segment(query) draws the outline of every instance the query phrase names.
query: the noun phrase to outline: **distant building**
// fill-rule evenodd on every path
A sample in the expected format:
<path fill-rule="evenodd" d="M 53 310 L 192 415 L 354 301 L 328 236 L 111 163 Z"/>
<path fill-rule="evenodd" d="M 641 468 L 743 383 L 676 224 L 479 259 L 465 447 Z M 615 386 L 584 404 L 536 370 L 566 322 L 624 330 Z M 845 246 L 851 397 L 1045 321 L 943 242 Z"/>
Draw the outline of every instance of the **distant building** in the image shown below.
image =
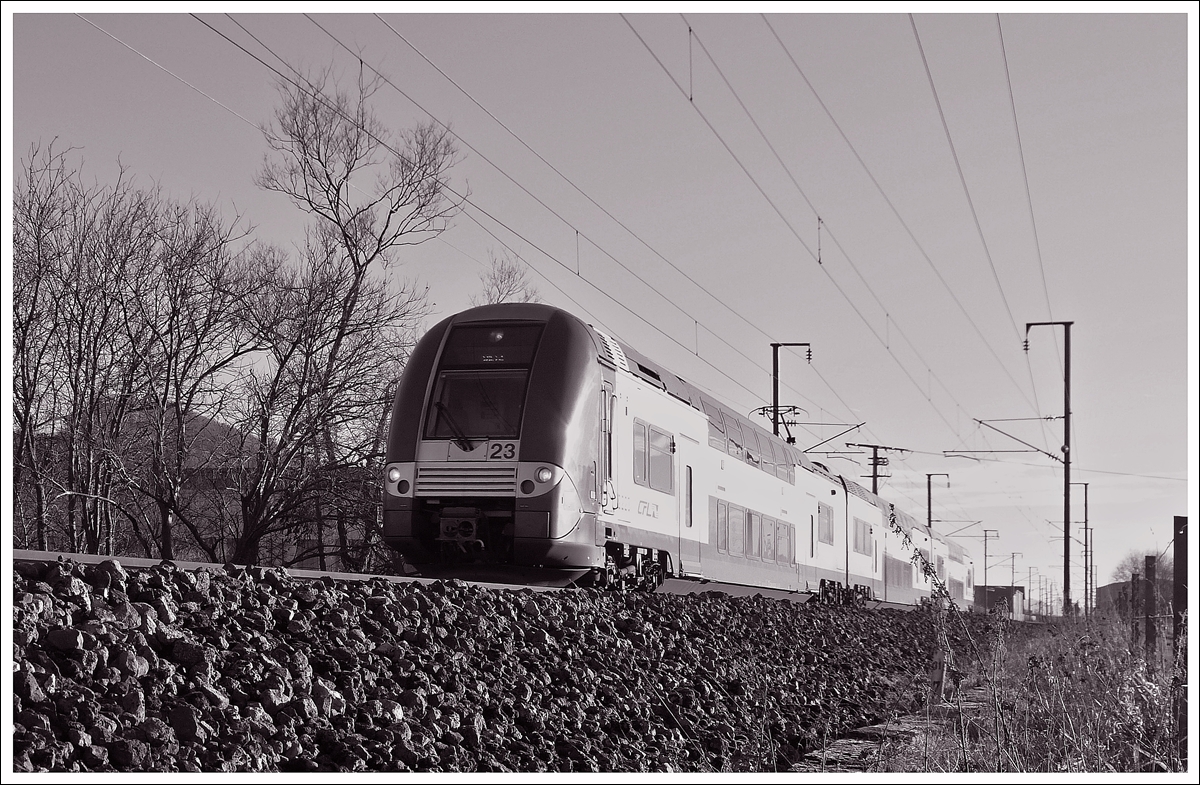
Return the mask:
<path fill-rule="evenodd" d="M 1131 600 L 1134 604 L 1134 609 L 1139 615 L 1144 612 L 1143 597 L 1141 593 L 1134 597 L 1131 587 L 1131 581 L 1127 580 L 1108 584 L 1097 588 L 1095 595 L 1095 613 L 1102 615 L 1115 615 L 1123 619 L 1128 619 L 1131 611 Z M 1168 615 L 1172 613 L 1173 589 L 1173 578 L 1158 576 L 1155 582 L 1157 590 L 1156 615 Z M 1145 580 L 1138 580 L 1144 586 Z"/>
<path fill-rule="evenodd" d="M 1022 620 L 1026 619 L 1025 608 L 1025 588 L 1021 586 L 985 586 L 975 585 L 974 590 L 974 606 L 977 611 L 988 612 L 998 605 L 1005 614 L 1016 620 Z"/>

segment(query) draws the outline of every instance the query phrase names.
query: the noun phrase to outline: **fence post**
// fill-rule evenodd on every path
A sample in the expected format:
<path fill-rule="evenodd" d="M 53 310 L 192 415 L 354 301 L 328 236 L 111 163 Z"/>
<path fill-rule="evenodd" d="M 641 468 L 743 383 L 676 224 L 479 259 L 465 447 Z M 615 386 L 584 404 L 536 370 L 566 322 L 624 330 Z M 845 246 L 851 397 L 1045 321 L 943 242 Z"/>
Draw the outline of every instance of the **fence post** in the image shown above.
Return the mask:
<path fill-rule="evenodd" d="M 1141 574 L 1134 572 L 1131 578 L 1129 590 L 1130 600 L 1131 644 L 1131 653 L 1136 655 L 1139 647 L 1140 639 L 1140 629 L 1139 618 L 1141 611 L 1141 597 L 1142 593 Z"/>
<path fill-rule="evenodd" d="M 1173 628 L 1173 679 L 1174 713 L 1178 754 L 1185 771 L 1187 767 L 1188 710 L 1187 695 L 1187 640 L 1185 627 L 1187 616 L 1188 547 L 1187 534 L 1187 516 L 1174 516 Z"/>
<path fill-rule="evenodd" d="M 1145 558 L 1144 598 L 1143 600 L 1144 610 L 1145 638 L 1145 654 L 1148 673 L 1154 673 L 1157 658 L 1156 613 L 1156 557 L 1148 554 Z"/>

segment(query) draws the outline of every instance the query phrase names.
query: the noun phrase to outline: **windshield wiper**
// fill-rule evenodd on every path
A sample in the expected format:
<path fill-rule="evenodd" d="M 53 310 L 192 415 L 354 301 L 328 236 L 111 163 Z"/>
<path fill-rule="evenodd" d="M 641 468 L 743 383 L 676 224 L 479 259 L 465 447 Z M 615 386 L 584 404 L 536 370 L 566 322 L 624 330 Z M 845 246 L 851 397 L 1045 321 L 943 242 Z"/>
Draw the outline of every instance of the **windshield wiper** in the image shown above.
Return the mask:
<path fill-rule="evenodd" d="M 435 407 L 444 418 L 456 438 L 453 441 L 457 444 L 466 452 L 472 451 L 474 447 L 463 431 L 458 425 L 451 414 L 448 407 L 443 403 L 439 401 L 434 403 Z"/>

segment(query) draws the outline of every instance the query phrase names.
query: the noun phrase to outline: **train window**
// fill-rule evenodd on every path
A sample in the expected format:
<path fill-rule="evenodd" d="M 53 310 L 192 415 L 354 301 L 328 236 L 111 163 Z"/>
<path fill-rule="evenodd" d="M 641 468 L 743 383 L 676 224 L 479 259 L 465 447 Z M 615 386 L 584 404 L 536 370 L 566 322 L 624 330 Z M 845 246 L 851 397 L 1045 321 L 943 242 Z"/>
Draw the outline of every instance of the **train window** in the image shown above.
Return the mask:
<path fill-rule="evenodd" d="M 673 493 L 674 489 L 673 454 L 673 437 L 669 434 L 650 425 L 649 430 L 649 488 L 668 493 Z"/>
<path fill-rule="evenodd" d="M 528 370 L 486 370 L 482 371 L 442 371 L 439 375 L 426 429 L 426 438 L 462 440 L 519 437 L 528 375 Z"/>
<path fill-rule="evenodd" d="M 818 502 L 818 525 L 817 538 L 819 542 L 832 545 L 834 541 L 833 508 L 829 505 Z"/>
<path fill-rule="evenodd" d="M 765 561 L 775 561 L 775 549 L 776 545 L 775 540 L 776 520 L 764 515 L 762 523 L 762 559 Z"/>
<path fill-rule="evenodd" d="M 745 510 L 734 505 L 730 505 L 729 518 L 729 553 L 740 555 L 745 552 L 745 537 L 746 521 Z"/>
<path fill-rule="evenodd" d="M 727 448 L 729 454 L 741 458 L 743 453 L 744 440 L 739 422 L 731 416 L 726 416 L 725 421 L 726 431 L 729 441 Z"/>
<path fill-rule="evenodd" d="M 782 522 L 778 522 L 776 547 L 777 553 L 777 561 L 787 564 L 794 564 L 794 554 L 793 527 Z"/>
<path fill-rule="evenodd" d="M 774 460 L 774 469 L 776 476 L 780 479 L 789 480 L 789 460 L 786 449 L 780 444 L 772 440 L 771 444 Z"/>
<path fill-rule="evenodd" d="M 912 563 L 884 554 L 884 580 L 887 585 L 908 588 L 912 588 Z"/>
<path fill-rule="evenodd" d="M 758 442 L 757 433 L 750 427 L 748 426 L 743 429 L 743 433 L 745 453 L 745 461 L 759 467 L 761 459 L 761 449 Z"/>
<path fill-rule="evenodd" d="M 693 498 L 692 475 L 692 467 L 687 465 L 685 473 L 686 514 L 685 519 L 686 527 L 693 527 Z"/>
<path fill-rule="evenodd" d="M 945 580 L 945 561 L 944 556 L 938 555 L 936 569 L 937 575 L 940 580 Z"/>
<path fill-rule="evenodd" d="M 758 558 L 761 552 L 760 544 L 761 514 L 754 512 L 748 512 L 748 518 L 747 541 L 747 555 Z"/>
<path fill-rule="evenodd" d="M 442 352 L 440 368 L 520 367 L 529 368 L 543 330 L 543 324 L 507 324 L 503 325 L 462 325 L 452 328 Z"/>
<path fill-rule="evenodd" d="M 636 419 L 633 424 L 633 444 L 634 454 L 633 459 L 634 481 L 640 485 L 647 485 L 647 455 L 648 454 L 646 424 Z"/>
<path fill-rule="evenodd" d="M 810 515 L 810 558 L 815 557 L 815 533 L 816 535 L 814 519 L 812 515 Z"/>
<path fill-rule="evenodd" d="M 720 410 L 706 399 L 701 399 L 702 407 L 704 412 L 708 418 L 708 429 L 710 446 L 716 449 L 726 451 L 726 439 L 723 424 L 721 418 Z"/>
<path fill-rule="evenodd" d="M 872 551 L 871 533 L 870 526 L 867 522 L 856 517 L 853 519 L 854 523 L 854 527 L 853 548 L 855 552 L 867 555 L 871 555 Z"/>
<path fill-rule="evenodd" d="M 708 430 L 710 447 L 720 450 L 723 452 L 726 450 L 726 439 L 723 432 L 719 426 L 710 419 L 708 422 Z"/>
<path fill-rule="evenodd" d="M 716 537 L 718 550 L 725 552 L 729 551 L 728 536 L 728 507 L 726 502 L 714 500 L 716 505 L 716 522 L 717 530 Z"/>

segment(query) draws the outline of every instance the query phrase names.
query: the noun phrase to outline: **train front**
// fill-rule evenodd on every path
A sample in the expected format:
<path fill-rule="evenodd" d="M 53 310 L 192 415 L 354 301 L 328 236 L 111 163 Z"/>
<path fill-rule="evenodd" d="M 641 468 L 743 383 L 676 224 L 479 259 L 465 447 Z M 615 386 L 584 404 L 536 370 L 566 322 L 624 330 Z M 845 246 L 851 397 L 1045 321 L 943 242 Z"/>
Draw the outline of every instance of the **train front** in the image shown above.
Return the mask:
<path fill-rule="evenodd" d="M 588 327 L 566 312 L 541 304 L 496 304 L 472 309 L 443 320 L 418 342 L 402 376 L 392 407 L 383 495 L 385 541 L 422 575 L 564 585 L 604 564 L 603 546 L 596 543 L 600 378 L 596 347 Z"/>

